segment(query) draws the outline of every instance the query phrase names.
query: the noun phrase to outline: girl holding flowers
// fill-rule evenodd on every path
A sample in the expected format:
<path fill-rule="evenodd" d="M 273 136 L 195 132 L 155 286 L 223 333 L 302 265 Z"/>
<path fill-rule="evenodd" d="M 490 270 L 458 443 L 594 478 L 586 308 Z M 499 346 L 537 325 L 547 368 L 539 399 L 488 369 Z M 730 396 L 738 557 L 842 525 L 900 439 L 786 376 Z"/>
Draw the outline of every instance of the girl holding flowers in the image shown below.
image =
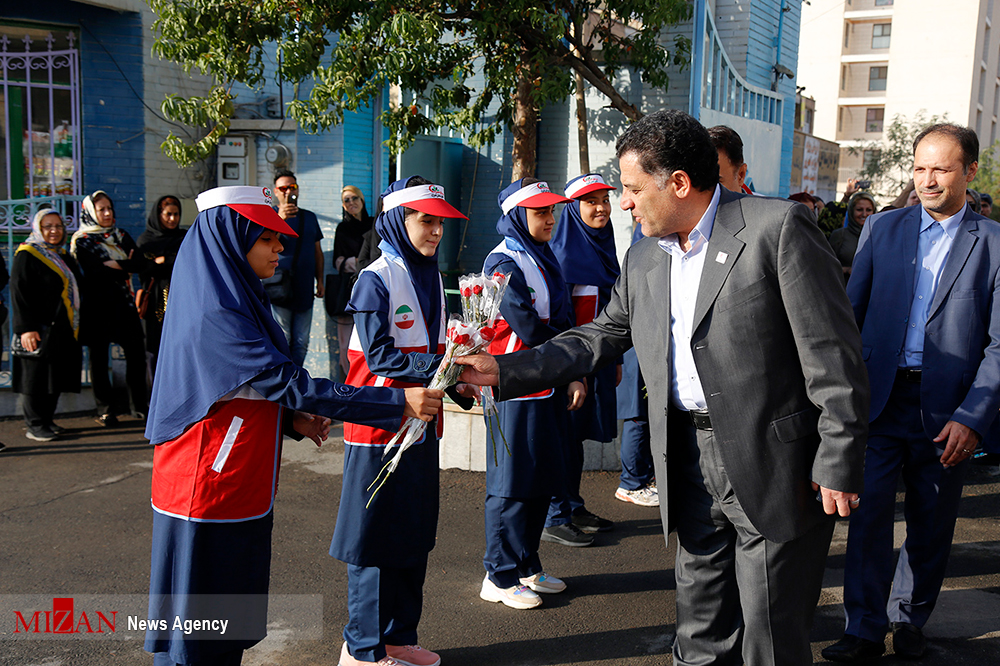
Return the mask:
<path fill-rule="evenodd" d="M 402 423 L 389 430 L 345 423 L 345 455 L 342 494 L 330 554 L 348 564 L 348 620 L 339 666 L 377 662 L 382 665 L 435 666 L 441 662 L 437 654 L 418 646 L 417 627 L 422 609 L 422 592 L 428 555 L 435 543 L 438 507 L 440 417 L 407 452 L 404 461 L 372 498 L 370 487 L 384 465 L 383 453 Z M 445 218 L 465 218 L 444 199 L 444 189 L 417 175 L 392 183 L 382 195 L 381 210 L 374 225 L 381 239 L 382 256 L 360 273 L 347 308 L 356 321 L 349 345 L 350 368 L 347 380 L 353 386 L 424 387 L 432 378 L 444 354 L 446 329 L 444 292 L 436 258 Z"/>

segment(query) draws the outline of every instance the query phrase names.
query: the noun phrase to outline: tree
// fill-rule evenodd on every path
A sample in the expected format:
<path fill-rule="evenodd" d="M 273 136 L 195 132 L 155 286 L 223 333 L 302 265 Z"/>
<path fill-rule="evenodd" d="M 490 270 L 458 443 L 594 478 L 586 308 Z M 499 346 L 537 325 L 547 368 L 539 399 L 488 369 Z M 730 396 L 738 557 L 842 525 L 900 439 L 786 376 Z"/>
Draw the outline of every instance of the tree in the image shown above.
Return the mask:
<path fill-rule="evenodd" d="M 913 165 L 913 141 L 922 130 L 929 125 L 947 121 L 947 115 L 926 117 L 923 109 L 909 122 L 904 116 L 896 115 L 884 133 L 882 141 L 871 141 L 849 149 L 850 155 L 862 154 L 866 157 L 858 178 L 872 180 L 871 190 L 883 199 L 894 199 L 907 185 L 912 177 Z"/>
<path fill-rule="evenodd" d="M 208 156 L 228 129 L 233 112 L 233 87 L 237 82 L 258 90 L 265 81 L 265 61 L 273 52 L 278 63 L 276 77 L 295 86 L 311 85 L 308 96 L 288 103 L 287 113 L 307 132 L 320 132 L 341 121 L 345 111 L 353 111 L 372 102 L 388 85 L 399 84 L 410 101 L 381 112 L 381 122 L 390 129 L 389 150 L 402 151 L 421 133 L 445 126 L 464 134 L 474 148 L 492 142 L 505 125 L 514 131 L 514 179 L 534 172 L 534 131 L 539 107 L 565 99 L 576 87 L 575 74 L 605 95 L 612 106 L 634 121 L 643 115 L 615 88 L 618 75 L 629 66 L 636 69 L 646 84 L 664 89 L 669 85 L 668 66 L 685 67 L 690 57 L 690 38 L 678 35 L 669 49 L 659 42 L 662 29 L 691 17 L 691 4 L 685 0 L 503 0 L 413 0 L 404 3 L 397 0 L 147 0 L 157 16 L 155 54 L 212 78 L 211 92 L 203 97 L 167 96 L 161 108 L 170 119 L 209 130 L 205 137 L 191 145 L 172 133 L 163 144 L 164 151 L 182 166 Z"/>
<path fill-rule="evenodd" d="M 969 187 L 974 190 L 987 193 L 996 198 L 1000 193 L 1000 139 L 981 152 L 978 161 L 978 170 L 975 177 Z M 994 219 L 1000 219 L 1000 207 L 994 203 L 993 211 L 990 216 Z"/>

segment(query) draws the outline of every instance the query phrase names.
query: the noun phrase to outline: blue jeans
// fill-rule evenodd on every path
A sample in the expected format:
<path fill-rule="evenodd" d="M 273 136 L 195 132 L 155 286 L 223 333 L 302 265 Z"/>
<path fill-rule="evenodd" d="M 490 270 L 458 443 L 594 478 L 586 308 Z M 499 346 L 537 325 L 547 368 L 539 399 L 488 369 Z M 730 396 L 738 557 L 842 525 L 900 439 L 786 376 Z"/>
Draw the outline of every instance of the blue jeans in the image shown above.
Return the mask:
<path fill-rule="evenodd" d="M 308 351 L 312 316 L 312 308 L 298 312 L 287 308 L 271 305 L 272 314 L 284 333 L 291 350 L 291 359 L 297 366 L 302 366 Z"/>

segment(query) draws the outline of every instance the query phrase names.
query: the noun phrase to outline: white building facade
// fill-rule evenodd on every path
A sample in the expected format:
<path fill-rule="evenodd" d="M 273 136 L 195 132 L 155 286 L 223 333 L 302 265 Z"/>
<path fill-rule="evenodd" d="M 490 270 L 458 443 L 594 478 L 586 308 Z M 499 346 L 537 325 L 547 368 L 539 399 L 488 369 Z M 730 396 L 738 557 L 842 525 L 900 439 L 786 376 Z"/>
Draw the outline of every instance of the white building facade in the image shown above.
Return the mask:
<path fill-rule="evenodd" d="M 816 101 L 814 134 L 835 139 L 841 146 L 838 192 L 843 192 L 848 178 L 857 177 L 865 159 L 864 148 L 884 138 L 884 132 L 896 116 L 911 122 L 919 115 L 943 117 L 976 130 L 983 150 L 996 141 L 1000 95 L 998 64 L 1000 60 L 1000 26 L 992 27 L 1000 18 L 1000 4 L 990 0 L 954 0 L 944 3 L 937 0 L 813 0 L 802 5 L 801 40 L 798 58 L 798 85 Z"/>

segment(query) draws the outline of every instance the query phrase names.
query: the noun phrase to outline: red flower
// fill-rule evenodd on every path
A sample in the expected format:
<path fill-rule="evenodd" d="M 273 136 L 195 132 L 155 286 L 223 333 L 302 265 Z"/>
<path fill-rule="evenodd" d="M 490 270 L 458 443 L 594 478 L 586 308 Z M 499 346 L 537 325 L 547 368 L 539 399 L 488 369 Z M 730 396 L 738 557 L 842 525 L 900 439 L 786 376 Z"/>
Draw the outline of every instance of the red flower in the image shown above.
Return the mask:
<path fill-rule="evenodd" d="M 470 297 L 472 292 L 470 291 L 472 290 L 467 287 L 466 288 L 462 290 L 462 296 L 466 298 Z"/>
<path fill-rule="evenodd" d="M 495 336 L 495 332 L 493 328 L 487 326 L 479 330 L 480 334 L 483 339 L 488 342 L 493 340 Z"/>
<path fill-rule="evenodd" d="M 482 293 L 482 286 L 478 284 L 476 284 L 473 288 L 472 290 L 474 294 L 479 295 Z"/>
<path fill-rule="evenodd" d="M 470 340 L 470 336 L 467 334 L 463 334 L 455 337 L 454 342 L 459 345 L 467 344 Z"/>

